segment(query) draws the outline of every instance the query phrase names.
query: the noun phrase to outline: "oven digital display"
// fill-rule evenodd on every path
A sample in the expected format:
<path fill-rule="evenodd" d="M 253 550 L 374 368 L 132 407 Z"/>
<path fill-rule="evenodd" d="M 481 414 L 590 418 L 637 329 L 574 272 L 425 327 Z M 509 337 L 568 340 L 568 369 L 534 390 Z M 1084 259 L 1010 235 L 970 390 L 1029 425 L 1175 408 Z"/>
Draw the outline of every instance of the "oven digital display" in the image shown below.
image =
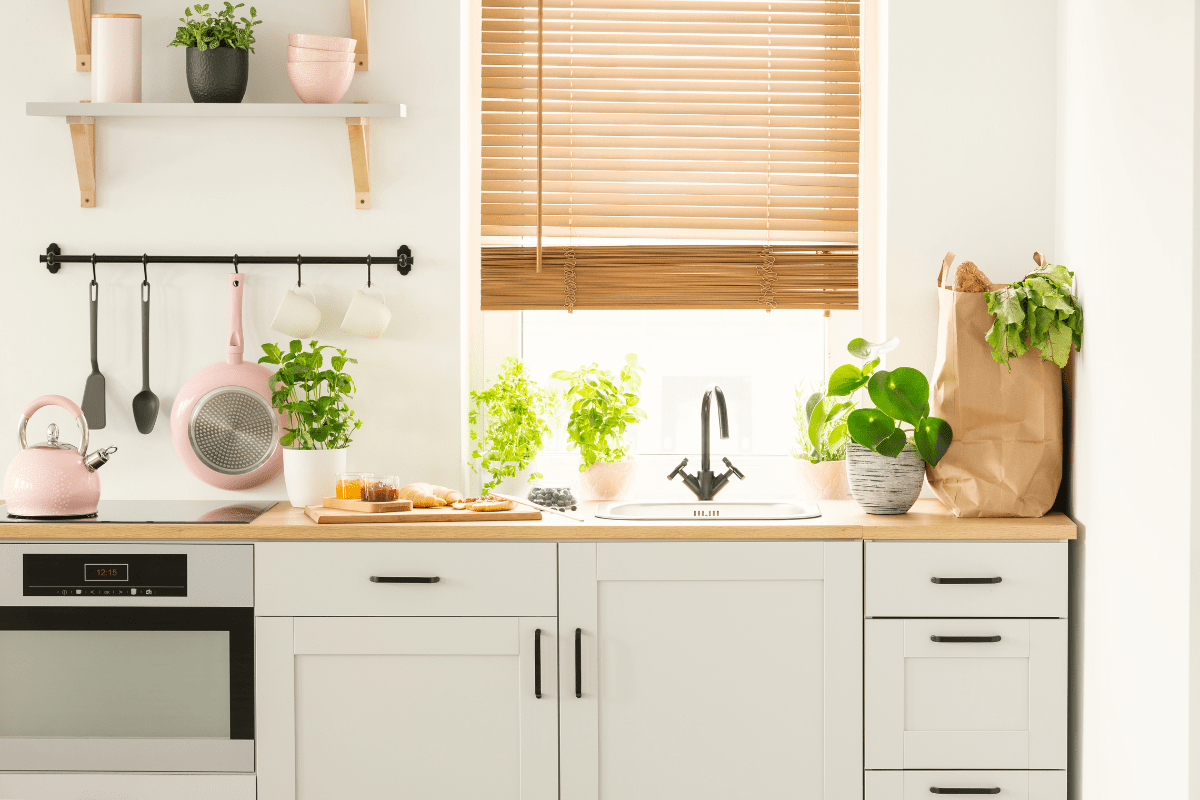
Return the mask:
<path fill-rule="evenodd" d="M 84 581 L 118 581 L 125 582 L 129 581 L 129 564 L 84 564 Z"/>

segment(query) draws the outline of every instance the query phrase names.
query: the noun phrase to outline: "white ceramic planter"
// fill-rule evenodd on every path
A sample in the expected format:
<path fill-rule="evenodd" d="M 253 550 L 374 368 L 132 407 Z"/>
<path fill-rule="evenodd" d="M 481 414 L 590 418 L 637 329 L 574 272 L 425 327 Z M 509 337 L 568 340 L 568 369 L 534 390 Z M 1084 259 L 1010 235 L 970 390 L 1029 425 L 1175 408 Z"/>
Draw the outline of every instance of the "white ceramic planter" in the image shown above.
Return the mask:
<path fill-rule="evenodd" d="M 814 464 L 803 459 L 794 459 L 800 498 L 810 500 L 828 500 L 847 499 L 850 495 L 850 490 L 845 460 L 821 462 Z"/>
<path fill-rule="evenodd" d="M 926 464 L 914 447 L 908 443 L 895 459 L 881 455 L 851 441 L 847 450 L 847 472 L 851 494 L 866 513 L 883 515 L 904 514 L 913 506 L 921 491 L 924 483 Z"/>
<path fill-rule="evenodd" d="M 336 485 L 336 474 L 346 471 L 347 448 L 328 450 L 305 450 L 283 449 L 284 477 L 288 498 L 292 506 L 300 508 L 309 505 L 319 505 L 325 496 L 334 496 Z"/>
<path fill-rule="evenodd" d="M 632 482 L 637 470 L 637 460 L 630 459 L 622 462 L 594 464 L 581 474 L 581 483 L 584 501 L 602 502 L 617 500 L 625 494 Z"/>

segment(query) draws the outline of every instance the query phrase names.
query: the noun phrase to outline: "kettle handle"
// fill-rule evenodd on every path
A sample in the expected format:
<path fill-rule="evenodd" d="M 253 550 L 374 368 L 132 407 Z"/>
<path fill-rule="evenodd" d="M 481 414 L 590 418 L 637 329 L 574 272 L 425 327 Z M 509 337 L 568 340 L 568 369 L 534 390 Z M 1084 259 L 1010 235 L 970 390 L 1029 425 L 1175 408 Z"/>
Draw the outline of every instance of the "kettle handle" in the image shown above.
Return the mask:
<path fill-rule="evenodd" d="M 34 400 L 28 404 L 22 413 L 18 430 L 19 447 L 23 450 L 27 448 L 26 431 L 27 424 L 34 413 L 44 407 L 52 405 L 63 408 L 74 416 L 80 428 L 82 437 L 77 449 L 81 457 L 86 455 L 89 438 L 89 429 L 86 418 L 78 405 L 68 398 L 58 395 L 44 395 Z"/>

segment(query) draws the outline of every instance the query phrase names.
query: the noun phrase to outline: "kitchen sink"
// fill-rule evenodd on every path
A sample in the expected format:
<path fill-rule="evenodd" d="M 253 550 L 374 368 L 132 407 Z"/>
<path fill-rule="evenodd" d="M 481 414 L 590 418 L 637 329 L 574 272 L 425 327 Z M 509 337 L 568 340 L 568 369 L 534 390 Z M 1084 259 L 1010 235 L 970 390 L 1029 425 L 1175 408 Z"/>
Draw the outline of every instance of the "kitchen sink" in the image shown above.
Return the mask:
<path fill-rule="evenodd" d="M 596 518 L 614 520 L 666 520 L 670 521 L 731 519 L 736 520 L 786 520 L 815 518 L 821 515 L 819 507 L 814 502 L 768 501 L 684 501 L 680 502 L 612 502 L 599 504 L 595 513 Z"/>

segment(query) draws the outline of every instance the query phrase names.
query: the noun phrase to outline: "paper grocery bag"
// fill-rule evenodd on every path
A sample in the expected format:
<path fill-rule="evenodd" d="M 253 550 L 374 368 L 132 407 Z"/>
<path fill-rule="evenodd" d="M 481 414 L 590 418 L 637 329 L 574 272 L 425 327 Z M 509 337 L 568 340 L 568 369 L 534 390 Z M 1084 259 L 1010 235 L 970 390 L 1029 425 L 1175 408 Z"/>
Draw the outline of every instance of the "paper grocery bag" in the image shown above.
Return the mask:
<path fill-rule="evenodd" d="M 955 255 L 948 252 L 938 278 L 939 331 L 931 401 L 931 415 L 947 419 L 953 430 L 953 443 L 938 465 L 927 470 L 932 490 L 959 517 L 1039 517 L 1053 506 L 1062 477 L 1062 371 L 1052 362 L 1042 362 L 1034 350 L 1010 361 L 1011 370 L 993 360 L 986 336 L 993 322 L 983 292 L 955 292 L 949 271 Z"/>

